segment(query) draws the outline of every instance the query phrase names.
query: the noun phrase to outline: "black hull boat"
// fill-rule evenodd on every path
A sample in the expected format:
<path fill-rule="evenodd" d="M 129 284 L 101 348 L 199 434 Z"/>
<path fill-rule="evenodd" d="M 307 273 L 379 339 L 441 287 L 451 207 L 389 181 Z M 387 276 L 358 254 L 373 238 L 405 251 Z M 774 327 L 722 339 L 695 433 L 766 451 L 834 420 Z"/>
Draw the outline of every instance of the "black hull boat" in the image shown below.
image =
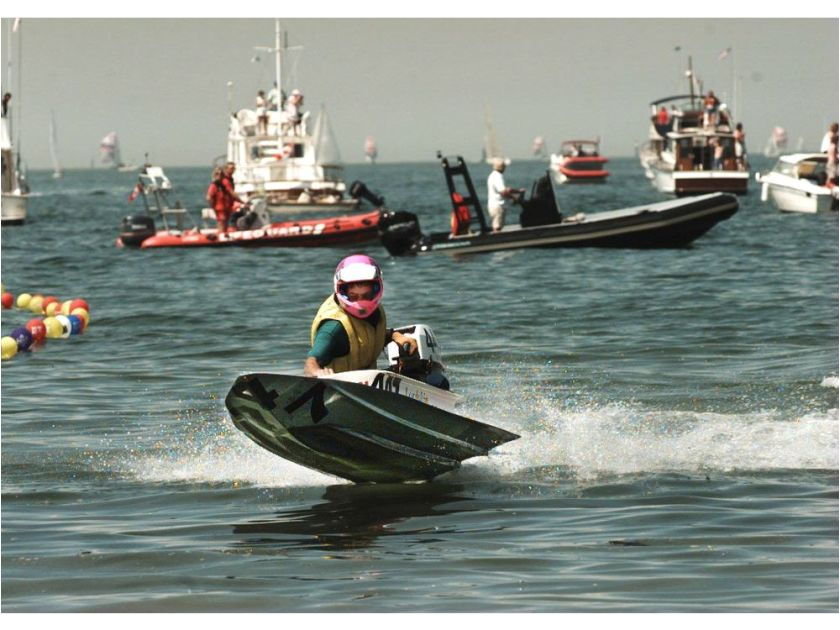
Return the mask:
<path fill-rule="evenodd" d="M 453 231 L 425 235 L 421 233 L 417 216 L 407 212 L 386 212 L 380 220 L 379 233 L 383 244 L 392 256 L 438 252 L 455 255 L 488 252 L 530 247 L 676 248 L 685 247 L 721 221 L 729 218 L 737 212 L 739 205 L 735 196 L 728 194 L 716 193 L 684 199 L 678 199 L 610 211 L 564 217 L 558 210 L 549 176 L 544 176 L 535 182 L 530 199 L 521 198 L 517 202 L 522 208 L 519 226 L 509 226 L 495 234 L 489 229 L 463 159 L 459 156 L 455 165 L 443 157 L 443 165 L 453 204 Z M 454 180 L 458 176 L 463 176 L 466 195 L 457 192 Z M 478 222 L 478 230 L 471 230 L 464 223 Z M 468 210 L 469 221 L 456 220 L 465 218 Z"/>

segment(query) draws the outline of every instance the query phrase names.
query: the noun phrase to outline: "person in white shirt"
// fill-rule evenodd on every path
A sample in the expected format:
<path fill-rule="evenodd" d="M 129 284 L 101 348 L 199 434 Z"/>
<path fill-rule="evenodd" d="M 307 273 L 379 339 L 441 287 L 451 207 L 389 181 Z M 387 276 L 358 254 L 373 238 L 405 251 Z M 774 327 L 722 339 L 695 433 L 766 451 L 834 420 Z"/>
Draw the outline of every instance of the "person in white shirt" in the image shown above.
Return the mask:
<path fill-rule="evenodd" d="M 493 170 L 487 179 L 488 201 L 488 212 L 491 218 L 492 232 L 500 232 L 504 224 L 505 214 L 505 200 L 514 196 L 515 192 L 524 192 L 524 188 L 516 191 L 506 186 L 503 175 L 505 168 L 505 161 L 501 158 L 495 158 L 493 161 Z"/>
<path fill-rule="evenodd" d="M 829 129 L 824 136 L 821 143 L 820 152 L 823 153 L 827 153 L 831 145 L 832 136 L 838 134 L 838 124 L 839 123 L 835 122 L 830 125 Z"/>

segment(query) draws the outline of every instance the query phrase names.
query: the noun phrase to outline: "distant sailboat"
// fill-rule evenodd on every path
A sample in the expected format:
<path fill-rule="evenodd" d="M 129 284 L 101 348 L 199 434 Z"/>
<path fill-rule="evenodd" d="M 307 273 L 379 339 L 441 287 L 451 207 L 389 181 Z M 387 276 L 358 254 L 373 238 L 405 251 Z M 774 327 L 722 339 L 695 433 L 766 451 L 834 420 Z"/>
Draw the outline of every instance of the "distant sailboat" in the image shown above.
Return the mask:
<path fill-rule="evenodd" d="M 103 168 L 116 169 L 123 172 L 129 172 L 138 169 L 133 165 L 127 165 L 122 162 L 119 141 L 116 132 L 111 132 L 102 139 L 100 146 L 100 163 Z"/>
<path fill-rule="evenodd" d="M 484 158 L 486 163 L 491 164 L 497 159 L 503 159 L 505 163 L 509 165 L 511 161 L 504 155 L 498 142 L 489 107 L 485 109 L 485 125 L 484 148 Z"/>
<path fill-rule="evenodd" d="M 788 138 L 786 130 L 783 128 L 778 126 L 773 128 L 771 135 L 768 139 L 764 151 L 765 157 L 777 157 L 787 148 L 788 142 Z"/>
<path fill-rule="evenodd" d="M 49 138 L 49 146 L 50 154 L 53 166 L 53 172 L 52 177 L 55 179 L 59 179 L 63 177 L 63 170 L 60 165 L 57 148 L 57 134 L 54 113 L 51 109 L 50 115 Z"/>
<path fill-rule="evenodd" d="M 532 148 L 532 152 L 533 156 L 538 158 L 542 158 L 549 157 L 545 146 L 545 139 L 541 136 L 536 136 L 533 142 Z"/>
<path fill-rule="evenodd" d="M 371 164 L 375 163 L 378 153 L 378 151 L 375 139 L 372 135 L 368 135 L 365 141 L 365 151 L 366 161 Z"/>

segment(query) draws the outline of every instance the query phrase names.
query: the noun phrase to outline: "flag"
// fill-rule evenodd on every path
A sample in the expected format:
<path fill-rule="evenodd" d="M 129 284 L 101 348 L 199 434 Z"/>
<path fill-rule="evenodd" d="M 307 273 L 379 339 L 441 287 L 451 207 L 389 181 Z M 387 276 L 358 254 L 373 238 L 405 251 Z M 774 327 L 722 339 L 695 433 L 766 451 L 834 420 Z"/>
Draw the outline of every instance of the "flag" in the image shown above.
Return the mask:
<path fill-rule="evenodd" d="M 732 49 L 733 48 L 729 47 L 728 48 L 721 52 L 718 58 L 719 62 L 725 59 L 731 53 Z"/>
<path fill-rule="evenodd" d="M 12 32 L 17 32 L 18 29 L 20 24 L 21 18 L 15 18 L 12 29 Z"/>
<path fill-rule="evenodd" d="M 142 183 L 138 183 L 132 190 L 128 197 L 128 202 L 133 202 L 142 191 Z"/>

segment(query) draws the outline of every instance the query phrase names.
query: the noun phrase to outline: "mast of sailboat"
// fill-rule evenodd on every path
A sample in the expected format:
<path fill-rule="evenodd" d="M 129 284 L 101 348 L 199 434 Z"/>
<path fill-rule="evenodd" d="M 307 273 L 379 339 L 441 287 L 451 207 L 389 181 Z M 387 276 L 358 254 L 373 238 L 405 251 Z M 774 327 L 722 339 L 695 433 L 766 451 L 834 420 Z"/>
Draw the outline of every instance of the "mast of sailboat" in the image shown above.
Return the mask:
<path fill-rule="evenodd" d="M 692 108 L 696 109 L 695 95 L 694 86 L 694 78 L 692 62 L 692 58 L 689 54 L 688 61 L 688 70 L 687 75 L 689 82 L 691 100 Z"/>

